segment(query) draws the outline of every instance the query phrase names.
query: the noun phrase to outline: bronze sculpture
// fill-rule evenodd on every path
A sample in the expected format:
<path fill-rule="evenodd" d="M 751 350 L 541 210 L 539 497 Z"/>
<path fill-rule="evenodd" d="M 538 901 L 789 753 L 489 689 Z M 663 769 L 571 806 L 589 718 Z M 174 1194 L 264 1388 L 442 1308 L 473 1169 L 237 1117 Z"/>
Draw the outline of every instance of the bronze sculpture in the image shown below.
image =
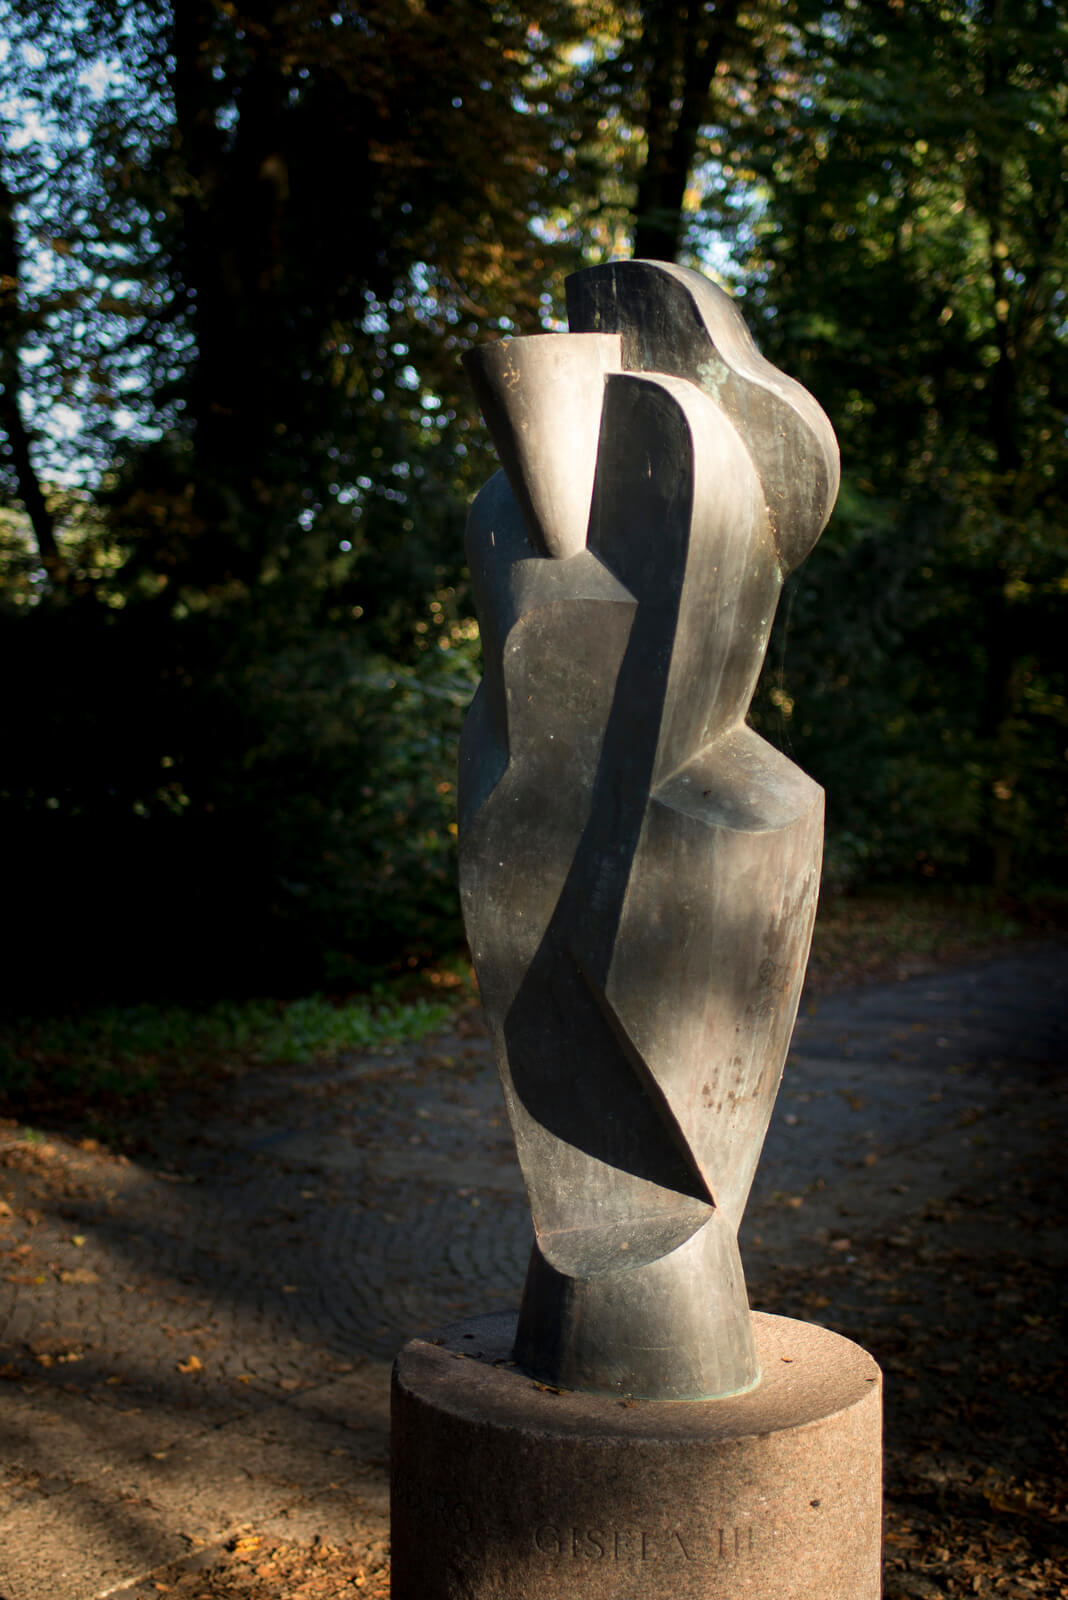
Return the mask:
<path fill-rule="evenodd" d="M 673 1400 L 739 1394 L 760 1381 L 736 1236 L 785 1060 L 812 933 L 822 845 L 822 790 L 745 724 L 784 575 L 803 559 L 826 523 L 838 486 L 834 432 L 810 394 L 760 358 L 731 299 L 694 271 L 639 260 L 590 269 L 568 280 L 569 333 L 513 340 L 471 351 L 467 364 L 505 467 L 480 493 L 469 520 L 468 553 L 483 636 L 486 676 L 464 728 L 460 790 L 461 888 L 465 918 L 537 1234 L 514 1349 L 525 1370 L 567 1388 Z"/>

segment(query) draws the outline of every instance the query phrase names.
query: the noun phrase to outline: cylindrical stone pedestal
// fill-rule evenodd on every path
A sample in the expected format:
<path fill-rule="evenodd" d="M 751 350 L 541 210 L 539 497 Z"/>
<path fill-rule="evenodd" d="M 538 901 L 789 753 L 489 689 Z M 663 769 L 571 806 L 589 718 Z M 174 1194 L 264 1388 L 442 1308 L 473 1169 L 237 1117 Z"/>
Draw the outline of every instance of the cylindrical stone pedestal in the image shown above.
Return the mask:
<path fill-rule="evenodd" d="M 878 1600 L 881 1590 L 881 1373 L 866 1351 L 821 1327 L 757 1313 L 753 1319 L 762 1382 L 747 1394 L 713 1401 L 653 1402 L 557 1391 L 520 1372 L 511 1360 L 515 1317 L 484 1317 L 408 1344 L 397 1359 L 393 1380 L 392 1600 L 672 1600 Z"/>

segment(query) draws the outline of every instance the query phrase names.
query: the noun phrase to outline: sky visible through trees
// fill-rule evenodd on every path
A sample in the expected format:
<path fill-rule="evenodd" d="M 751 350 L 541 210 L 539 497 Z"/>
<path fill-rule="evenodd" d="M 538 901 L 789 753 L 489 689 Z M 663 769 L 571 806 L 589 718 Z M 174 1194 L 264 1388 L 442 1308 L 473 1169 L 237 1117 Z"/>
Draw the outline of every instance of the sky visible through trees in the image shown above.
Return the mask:
<path fill-rule="evenodd" d="M 0 55 L 0 639 L 11 696 L 0 795 L 29 984 L 61 970 L 72 990 L 349 985 L 386 959 L 419 959 L 457 937 L 452 860 L 454 738 L 478 668 L 461 554 L 465 503 L 494 465 L 457 362 L 471 342 L 554 325 L 568 270 L 632 251 L 714 269 L 734 290 L 764 352 L 812 389 L 837 426 L 845 465 L 840 510 L 786 597 L 753 720 L 828 787 L 831 880 L 987 883 L 1014 895 L 1047 889 L 1064 869 L 1068 711 L 1064 650 L 1066 60 L 1068 7 L 1059 0 L 854 0 L 848 4 L 571 0 L 380 0 L 366 5 L 76 0 L 1 0 Z M 104 912 L 118 935 L 94 940 Z"/>

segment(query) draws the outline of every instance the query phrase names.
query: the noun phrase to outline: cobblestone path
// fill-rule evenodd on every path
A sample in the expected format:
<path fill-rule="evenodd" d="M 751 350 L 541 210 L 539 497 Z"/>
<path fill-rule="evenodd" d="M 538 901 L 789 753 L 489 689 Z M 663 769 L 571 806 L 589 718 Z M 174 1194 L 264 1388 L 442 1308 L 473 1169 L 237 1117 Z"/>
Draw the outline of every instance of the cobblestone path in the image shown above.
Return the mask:
<path fill-rule="evenodd" d="M 248 1525 L 294 1538 L 363 1538 L 370 1561 L 387 1537 L 388 1371 L 393 1354 L 409 1336 L 444 1322 L 517 1303 L 529 1250 L 530 1224 L 488 1046 L 472 1018 L 421 1048 L 347 1059 L 338 1069 L 268 1069 L 237 1081 L 210 1121 L 180 1115 L 144 1159 L 129 1161 L 87 1143 L 0 1129 L 0 1600 L 78 1600 L 143 1593 L 136 1581 L 182 1556 L 194 1560 Z M 1068 1027 L 1065 950 L 1044 946 L 974 967 L 842 992 L 803 1012 L 745 1225 L 743 1251 L 755 1304 L 779 1261 L 819 1261 L 849 1223 L 852 1240 L 896 1227 L 901 1215 L 996 1166 L 999 1144 L 1040 1149 L 1065 1133 L 1063 1075 Z"/>

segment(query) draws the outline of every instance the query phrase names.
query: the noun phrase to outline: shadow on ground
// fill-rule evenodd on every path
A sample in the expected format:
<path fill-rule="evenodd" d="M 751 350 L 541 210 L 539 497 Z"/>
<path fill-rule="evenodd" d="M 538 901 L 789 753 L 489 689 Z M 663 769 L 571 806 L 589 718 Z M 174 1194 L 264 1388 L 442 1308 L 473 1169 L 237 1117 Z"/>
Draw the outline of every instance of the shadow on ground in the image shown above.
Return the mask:
<path fill-rule="evenodd" d="M 404 1339 L 444 1321 L 517 1302 L 531 1231 L 486 1042 L 471 1019 L 431 1044 L 314 1069 L 270 1069 L 222 1084 L 213 1103 L 181 1104 L 147 1127 L 133 1159 L 63 1135 L 29 1138 L 15 1125 L 0 1129 L 0 1373 L 5 1381 L 0 1499 L 1 1600 L 87 1600 L 106 1593 L 290 1600 L 387 1593 L 388 1362 Z M 887 1596 L 894 1600 L 956 1595 L 1068 1597 L 1063 1325 L 1067 1004 L 1063 948 L 1043 947 L 968 968 L 839 992 L 804 1010 L 746 1222 L 742 1249 L 755 1306 L 826 1323 L 869 1347 L 887 1374 Z"/>

